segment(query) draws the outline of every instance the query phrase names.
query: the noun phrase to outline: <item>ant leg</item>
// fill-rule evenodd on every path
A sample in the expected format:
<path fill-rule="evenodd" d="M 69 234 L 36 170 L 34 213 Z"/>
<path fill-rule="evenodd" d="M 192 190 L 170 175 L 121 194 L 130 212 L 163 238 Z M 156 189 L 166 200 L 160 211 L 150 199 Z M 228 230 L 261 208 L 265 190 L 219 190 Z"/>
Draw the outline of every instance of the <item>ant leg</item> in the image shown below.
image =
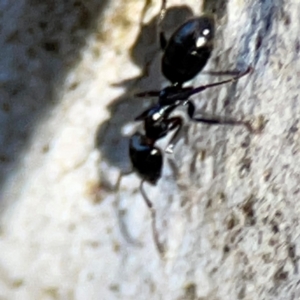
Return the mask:
<path fill-rule="evenodd" d="M 158 97 L 160 95 L 160 91 L 148 91 L 144 92 L 138 93 L 133 96 L 137 97 Z"/>
<path fill-rule="evenodd" d="M 142 11 L 141 16 L 140 25 L 143 25 L 144 20 L 146 13 L 149 8 L 149 7 L 151 4 L 151 0 L 146 0 Z"/>
<path fill-rule="evenodd" d="M 162 21 L 165 16 L 167 8 L 166 9 L 167 1 L 168 0 L 162 0 L 162 3 L 160 11 L 160 15 L 159 19 L 160 17 L 160 22 Z"/>
<path fill-rule="evenodd" d="M 170 118 L 168 121 L 170 124 L 169 130 L 173 130 L 173 129 L 177 128 L 170 141 L 166 149 L 165 150 L 166 153 L 171 154 L 173 153 L 173 149 L 175 144 L 176 144 L 177 139 L 182 127 L 183 121 L 181 117 L 172 117 L 174 118 Z"/>
<path fill-rule="evenodd" d="M 156 226 L 156 212 L 153 206 L 153 204 L 149 199 L 145 192 L 143 185 L 145 181 L 146 180 L 142 180 L 140 184 L 140 191 L 143 197 L 145 202 L 151 213 L 152 225 L 152 231 L 155 244 L 160 255 L 163 255 L 165 251 L 164 245 L 160 242 L 159 237 L 159 235 Z"/>
<path fill-rule="evenodd" d="M 118 178 L 115 188 L 118 192 L 115 207 L 117 215 L 118 223 L 120 230 L 121 233 L 125 240 L 130 244 L 136 246 L 141 246 L 141 243 L 137 241 L 133 238 L 129 232 L 128 228 L 124 221 L 124 212 L 120 207 L 120 197 L 119 190 L 121 182 L 123 177 L 127 175 L 129 175 L 134 172 L 131 170 L 132 171 L 124 172 L 120 173 L 119 177 Z"/>
<path fill-rule="evenodd" d="M 166 48 L 167 44 L 167 40 L 164 33 L 162 29 L 162 22 L 165 16 L 167 8 L 166 9 L 167 0 L 162 0 L 162 3 L 161 7 L 158 21 L 159 37 L 159 41 L 161 49 L 162 50 L 164 50 Z"/>
<path fill-rule="evenodd" d="M 146 110 L 136 117 L 133 119 L 136 121 L 141 121 L 145 120 L 148 115 L 149 111 L 153 109 L 152 107 Z"/>
<path fill-rule="evenodd" d="M 164 33 L 161 31 L 160 30 L 159 37 L 159 41 L 161 50 L 165 50 L 165 49 L 167 45 L 167 40 Z"/>
<path fill-rule="evenodd" d="M 202 75 L 206 75 L 219 76 L 236 76 L 240 74 L 241 72 L 239 70 L 235 70 L 219 71 L 208 71 L 210 70 L 201 72 Z"/>
<path fill-rule="evenodd" d="M 240 73 L 236 76 L 230 79 L 214 83 L 201 86 L 195 88 L 187 92 L 189 98 L 192 95 L 199 93 L 208 88 L 209 88 L 221 85 L 228 83 L 234 82 L 238 80 L 240 78 L 252 72 L 253 70 L 253 69 L 250 65 L 245 72 Z"/>
<path fill-rule="evenodd" d="M 198 117 L 200 118 L 194 117 L 195 109 L 195 105 L 191 101 L 187 101 L 186 104 L 188 107 L 187 111 L 189 116 L 192 121 L 214 125 L 242 125 L 246 127 L 248 131 L 253 132 L 253 129 L 249 122 L 234 119 L 230 119 L 222 118 L 218 116 L 214 116 Z"/>

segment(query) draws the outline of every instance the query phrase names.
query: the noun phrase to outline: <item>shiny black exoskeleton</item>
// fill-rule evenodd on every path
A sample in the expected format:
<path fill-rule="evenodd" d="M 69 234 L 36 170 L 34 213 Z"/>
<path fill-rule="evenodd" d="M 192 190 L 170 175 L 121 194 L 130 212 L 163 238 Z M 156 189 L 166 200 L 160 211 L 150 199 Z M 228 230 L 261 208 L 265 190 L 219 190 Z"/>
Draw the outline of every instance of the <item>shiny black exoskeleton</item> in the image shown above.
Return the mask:
<path fill-rule="evenodd" d="M 130 145 L 129 152 L 132 164 L 141 177 L 146 181 L 152 184 L 156 184 L 157 180 L 160 179 L 163 162 L 162 153 L 160 149 L 154 146 L 156 139 L 152 139 L 140 133 L 135 133 L 130 140 Z"/>
<path fill-rule="evenodd" d="M 162 74 L 173 84 L 159 91 L 149 91 L 138 94 L 139 97 L 158 97 L 158 102 L 134 119 L 143 122 L 144 133 L 137 132 L 130 138 L 129 147 L 129 154 L 133 169 L 141 178 L 140 190 L 144 199 L 152 214 L 152 222 L 154 238 L 160 254 L 164 252 L 163 246 L 160 242 L 158 236 L 155 226 L 155 211 L 152 203 L 148 198 L 143 187 L 144 181 L 155 185 L 161 176 L 163 165 L 163 152 L 155 145 L 158 140 L 164 137 L 170 132 L 175 130 L 165 151 L 172 154 L 174 145 L 179 135 L 183 122 L 182 118 L 178 116 L 169 116 L 178 106 L 186 106 L 188 115 L 191 121 L 210 124 L 217 124 L 244 125 L 251 131 L 251 126 L 246 122 L 230 119 L 226 119 L 215 116 L 195 116 L 195 104 L 189 99 L 193 95 L 199 93 L 208 88 L 236 81 L 241 77 L 246 75 L 252 70 L 250 67 L 243 73 L 239 73 L 233 78 L 219 82 L 197 87 L 181 87 L 184 83 L 194 78 L 203 68 L 206 64 L 211 54 L 213 47 L 213 40 L 215 31 L 213 18 L 209 16 L 201 16 L 187 21 L 177 29 L 167 42 L 162 31 L 160 34 L 161 45 L 164 52 L 162 59 Z M 163 0 L 161 17 L 164 15 L 166 0 Z"/>
<path fill-rule="evenodd" d="M 213 48 L 213 40 L 215 33 L 214 17 L 207 15 L 206 15 L 189 20 L 177 29 L 167 43 L 163 33 L 162 32 L 160 37 L 161 45 L 164 51 L 161 66 L 163 75 L 173 84 L 177 84 L 181 85 L 186 82 L 192 79 L 203 69 L 211 55 Z"/>

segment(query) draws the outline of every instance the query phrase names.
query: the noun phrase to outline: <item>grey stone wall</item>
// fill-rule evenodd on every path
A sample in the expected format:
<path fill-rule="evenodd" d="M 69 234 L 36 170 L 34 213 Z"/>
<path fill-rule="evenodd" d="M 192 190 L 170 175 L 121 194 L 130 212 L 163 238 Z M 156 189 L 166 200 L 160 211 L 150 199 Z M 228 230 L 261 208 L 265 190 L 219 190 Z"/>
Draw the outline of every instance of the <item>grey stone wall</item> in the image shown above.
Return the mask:
<path fill-rule="evenodd" d="M 152 236 L 150 215 L 138 190 L 139 180 L 134 174 L 124 177 L 118 192 L 113 190 L 120 172 L 130 169 L 127 152 L 128 138 L 137 128 L 132 119 L 151 104 L 151 100 L 134 98 L 136 92 L 159 88 L 167 84 L 159 71 L 160 54 L 155 31 L 160 1 L 42 1 L 25 0 L 14 2 L 4 1 L 0 6 L 1 53 L 0 60 L 0 119 L 1 125 L 0 148 L 1 219 L 0 242 L 0 299 L 181 299 L 222 300 L 231 299 L 300 299 L 298 263 L 299 249 L 300 176 L 298 102 L 300 67 L 299 58 L 300 4 L 297 0 L 224 1 L 168 0 L 169 11 L 165 25 L 167 31 L 172 31 L 191 10 L 198 15 L 202 10 L 216 12 L 218 28 L 213 55 L 205 70 L 244 69 L 251 64 L 255 72 L 236 83 L 209 90 L 193 97 L 199 112 L 227 117 L 250 120 L 254 127 L 264 127 L 260 133 L 252 134 L 240 126 L 211 126 L 186 122 L 183 137 L 176 146 L 174 155 L 165 155 L 164 175 L 156 187 L 146 186 L 147 193 L 154 203 L 157 213 L 156 229 L 167 250 L 162 258 L 158 253 Z M 221 79 L 201 73 L 192 84 L 197 85 Z M 137 244 L 128 242 L 129 235 Z M 168 142 L 162 141 L 161 148 Z"/>

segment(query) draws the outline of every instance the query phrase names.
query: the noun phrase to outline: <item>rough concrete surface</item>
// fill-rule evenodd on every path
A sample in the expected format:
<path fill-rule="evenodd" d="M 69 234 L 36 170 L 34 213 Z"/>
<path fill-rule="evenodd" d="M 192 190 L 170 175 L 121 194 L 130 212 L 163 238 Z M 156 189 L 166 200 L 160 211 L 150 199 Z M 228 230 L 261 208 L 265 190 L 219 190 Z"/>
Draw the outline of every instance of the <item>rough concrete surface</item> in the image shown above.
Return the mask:
<path fill-rule="evenodd" d="M 157 213 L 157 230 L 166 250 L 162 258 L 158 253 L 152 236 L 150 215 L 138 190 L 139 180 L 134 174 L 123 177 L 119 192 L 113 191 L 119 174 L 130 169 L 127 151 L 128 136 L 135 131 L 134 117 L 151 104 L 151 100 L 134 98 L 134 94 L 142 90 L 157 89 L 168 84 L 159 72 L 160 53 L 156 37 L 156 24 L 160 6 L 160 0 L 42 1 L 24 0 L 20 1 L 1 1 L 0 6 L 1 53 L 0 60 L 0 154 L 1 212 L 0 249 L 0 299 L 18 300 L 51 299 L 106 299 L 190 299 L 207 300 L 264 299 L 300 299 L 298 260 L 300 248 L 300 147 L 299 124 L 300 106 L 298 102 L 300 67 L 300 2 L 296 0 L 262 0 L 168 1 L 169 12 L 164 26 L 170 32 L 181 23 L 186 15 L 203 11 L 216 12 L 218 26 L 214 52 L 205 70 L 245 69 L 252 64 L 254 72 L 236 83 L 209 90 L 193 97 L 198 110 L 205 113 L 250 120 L 254 127 L 263 127 L 261 133 L 253 134 L 240 126 L 210 126 L 187 122 L 183 136 L 176 146 L 174 155 L 165 155 L 164 175 L 156 187 L 146 185 L 147 195 L 153 200 Z M 220 78 L 203 74 L 195 78 L 194 85 L 220 80 Z M 129 242 L 129 236 L 137 243 Z"/>

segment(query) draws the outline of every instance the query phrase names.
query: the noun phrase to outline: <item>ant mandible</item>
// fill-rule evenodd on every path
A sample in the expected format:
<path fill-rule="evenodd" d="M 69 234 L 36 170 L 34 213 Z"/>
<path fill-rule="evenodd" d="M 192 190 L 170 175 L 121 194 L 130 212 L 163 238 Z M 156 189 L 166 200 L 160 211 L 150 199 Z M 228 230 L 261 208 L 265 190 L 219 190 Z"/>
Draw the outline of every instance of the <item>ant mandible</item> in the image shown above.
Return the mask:
<path fill-rule="evenodd" d="M 137 94 L 138 97 L 158 97 L 158 103 L 151 107 L 135 118 L 135 121 L 142 121 L 144 126 L 144 134 L 137 132 L 131 136 L 129 144 L 129 154 L 133 170 L 141 177 L 140 191 L 152 215 L 152 224 L 154 240 L 160 254 L 164 254 L 164 247 L 160 241 L 155 224 L 156 217 L 154 208 L 152 203 L 147 196 L 144 189 L 145 182 L 155 185 L 161 176 L 163 165 L 163 152 L 154 144 L 160 139 L 164 137 L 171 131 L 175 131 L 165 151 L 169 154 L 173 152 L 174 145 L 182 127 L 183 122 L 182 118 L 178 116 L 170 117 L 170 114 L 179 106 L 187 106 L 187 113 L 190 119 L 194 122 L 211 124 L 244 125 L 251 132 L 252 128 L 248 122 L 231 119 L 226 119 L 218 117 L 195 117 L 195 104 L 189 99 L 192 95 L 197 94 L 209 88 L 236 81 L 253 70 L 250 66 L 245 72 L 241 73 L 230 79 L 197 87 L 182 87 L 184 83 L 194 78 L 205 66 L 210 56 L 213 49 L 213 42 L 215 29 L 213 16 L 203 15 L 191 19 L 182 24 L 173 34 L 168 41 L 162 31 L 160 33 L 160 42 L 163 53 L 161 64 L 162 73 L 172 84 L 160 91 L 149 91 Z M 161 22 L 166 12 L 166 0 L 163 0 L 161 9 L 159 22 Z M 121 178 L 124 174 L 121 174 L 117 184 L 119 186 Z"/>

